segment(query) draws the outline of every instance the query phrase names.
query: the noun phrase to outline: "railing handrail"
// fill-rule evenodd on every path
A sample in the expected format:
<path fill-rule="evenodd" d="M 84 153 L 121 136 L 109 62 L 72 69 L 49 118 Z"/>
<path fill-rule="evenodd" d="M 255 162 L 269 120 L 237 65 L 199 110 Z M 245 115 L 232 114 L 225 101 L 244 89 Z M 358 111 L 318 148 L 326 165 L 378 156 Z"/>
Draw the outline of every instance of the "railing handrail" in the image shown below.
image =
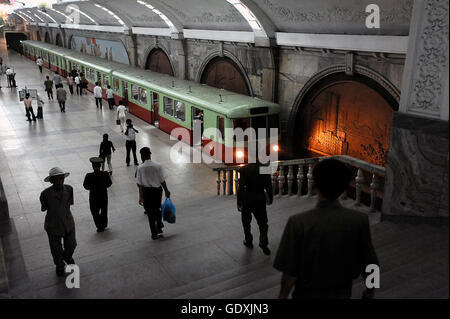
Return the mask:
<path fill-rule="evenodd" d="M 274 165 L 281 166 L 298 165 L 302 165 L 314 163 L 322 160 L 328 158 L 333 158 L 338 159 L 345 163 L 349 164 L 355 167 L 381 176 L 385 176 L 386 169 L 383 167 L 375 164 L 369 163 L 359 159 L 346 155 L 338 155 L 334 156 L 329 156 L 298 159 L 281 161 L 277 161 L 272 164 Z M 233 166 L 226 166 L 215 168 L 214 167 L 213 171 L 229 171 L 238 170 L 246 164 L 241 165 Z"/>

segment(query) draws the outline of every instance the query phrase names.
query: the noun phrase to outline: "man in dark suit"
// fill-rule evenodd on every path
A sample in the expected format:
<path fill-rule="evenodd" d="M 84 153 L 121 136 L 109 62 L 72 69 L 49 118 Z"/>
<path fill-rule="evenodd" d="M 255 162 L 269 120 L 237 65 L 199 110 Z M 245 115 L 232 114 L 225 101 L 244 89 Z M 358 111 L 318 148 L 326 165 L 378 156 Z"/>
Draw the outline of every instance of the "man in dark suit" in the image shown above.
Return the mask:
<path fill-rule="evenodd" d="M 107 209 L 108 211 L 108 199 L 107 188 L 111 186 L 112 182 L 110 176 L 108 172 L 104 172 L 100 170 L 103 159 L 98 157 L 94 157 L 90 159 L 94 172 L 86 174 L 83 185 L 85 189 L 90 191 L 89 195 L 89 199 L 90 209 L 94 219 L 95 224 L 97 228 L 97 232 L 103 232 L 107 228 L 108 224 Z"/>
<path fill-rule="evenodd" d="M 251 233 L 251 228 L 252 214 L 253 214 L 258 224 L 260 233 L 259 244 L 265 254 L 270 255 L 270 250 L 268 247 L 268 221 L 266 207 L 268 196 L 269 204 L 271 204 L 273 200 L 273 194 L 270 174 L 261 174 L 260 169 L 261 165 L 258 161 L 257 163 L 252 163 L 240 169 L 239 188 L 237 194 L 237 207 L 241 214 L 242 223 L 245 236 L 244 245 L 249 248 L 253 248 L 253 237 Z"/>
<path fill-rule="evenodd" d="M 313 177 L 318 196 L 318 202 L 316 208 L 290 217 L 285 228 L 274 263 L 274 268 L 283 273 L 279 298 L 285 299 L 289 296 L 291 289 L 295 286 L 293 298 L 312 299 L 347 299 L 351 297 L 352 281 L 360 275 L 367 277 L 366 269 L 367 265 L 378 265 L 378 260 L 372 244 L 368 216 L 363 213 L 350 209 L 342 207 L 337 198 L 347 189 L 351 179 L 351 173 L 345 164 L 335 159 L 327 159 L 316 165 L 313 171 Z M 363 298 L 372 298 L 374 294 L 374 289 L 366 289 Z"/>

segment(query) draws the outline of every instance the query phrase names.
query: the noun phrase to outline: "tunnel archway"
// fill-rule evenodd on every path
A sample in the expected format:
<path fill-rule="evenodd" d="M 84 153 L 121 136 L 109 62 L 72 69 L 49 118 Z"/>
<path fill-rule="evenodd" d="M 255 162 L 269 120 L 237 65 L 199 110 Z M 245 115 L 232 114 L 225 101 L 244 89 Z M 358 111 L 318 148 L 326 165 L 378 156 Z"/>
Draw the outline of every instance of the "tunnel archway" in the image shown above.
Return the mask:
<path fill-rule="evenodd" d="M 146 62 L 145 69 L 151 70 L 151 71 L 172 76 L 174 76 L 174 73 L 172 65 L 168 56 L 161 48 L 156 48 L 151 51 L 148 56 Z"/>
<path fill-rule="evenodd" d="M 203 70 L 200 81 L 202 84 L 206 84 L 210 86 L 231 91 L 237 93 L 252 96 L 250 89 L 245 76 L 237 64 L 231 59 L 227 57 L 222 57 L 218 56 L 210 60 Z"/>
<path fill-rule="evenodd" d="M 303 97 L 296 109 L 294 136 L 292 141 L 295 157 L 330 155 L 347 155 L 382 166 L 386 166 L 387 154 L 389 148 L 392 113 L 398 110 L 398 100 L 377 81 L 361 74 L 347 75 L 343 72 L 330 75 L 315 83 Z"/>
<path fill-rule="evenodd" d="M 56 36 L 55 43 L 57 46 L 64 47 L 61 35 L 58 33 Z"/>
<path fill-rule="evenodd" d="M 48 31 L 47 33 L 46 31 L 45 36 L 45 43 L 47 43 L 51 44 L 52 42 Z"/>

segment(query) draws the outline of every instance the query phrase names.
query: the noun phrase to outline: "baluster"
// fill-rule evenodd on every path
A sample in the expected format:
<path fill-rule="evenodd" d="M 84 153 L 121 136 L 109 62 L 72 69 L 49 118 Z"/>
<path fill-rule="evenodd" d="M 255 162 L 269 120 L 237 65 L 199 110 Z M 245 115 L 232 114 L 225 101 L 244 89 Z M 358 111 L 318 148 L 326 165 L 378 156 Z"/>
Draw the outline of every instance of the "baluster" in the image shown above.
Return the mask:
<path fill-rule="evenodd" d="M 304 176 L 303 169 L 303 165 L 299 165 L 298 168 L 297 180 L 298 188 L 297 196 L 300 197 L 301 195 L 302 188 Z"/>
<path fill-rule="evenodd" d="M 223 195 L 226 195 L 226 191 L 227 177 L 227 172 L 225 169 L 223 172 L 223 177 L 222 181 L 223 185 Z"/>
<path fill-rule="evenodd" d="M 280 166 L 279 174 L 278 179 L 279 188 L 279 192 L 278 196 L 281 197 L 283 194 L 285 181 L 284 172 L 284 167 L 282 166 Z"/>
<path fill-rule="evenodd" d="M 276 181 L 277 177 L 276 175 L 276 171 L 272 174 L 271 178 L 272 182 L 272 185 L 273 195 L 275 199 L 276 191 Z"/>
<path fill-rule="evenodd" d="M 235 174 L 234 177 L 235 191 L 235 195 L 237 195 L 237 192 L 239 188 L 239 174 L 238 170 L 235 170 L 234 173 Z"/>
<path fill-rule="evenodd" d="M 308 195 L 306 196 L 310 197 L 312 196 L 313 188 L 313 173 L 312 175 L 313 168 L 313 164 L 309 164 L 309 167 L 307 175 L 308 183 Z"/>
<path fill-rule="evenodd" d="M 374 212 L 376 211 L 375 204 L 375 203 L 377 196 L 377 191 L 379 187 L 378 178 L 379 177 L 375 174 L 373 174 L 372 179 L 372 183 L 370 184 L 371 192 L 371 200 L 369 212 L 373 213 Z"/>
<path fill-rule="evenodd" d="M 293 165 L 289 165 L 288 169 L 288 173 L 287 177 L 288 181 L 288 196 L 292 196 L 292 189 L 294 180 L 294 176 L 293 169 L 294 169 Z"/>
<path fill-rule="evenodd" d="M 230 169 L 227 173 L 228 187 L 228 195 L 233 195 L 233 179 L 232 175 L 233 171 L 231 170 Z"/>
<path fill-rule="evenodd" d="M 217 195 L 220 196 L 221 180 L 221 170 L 217 170 L 218 175 L 217 180 Z"/>
<path fill-rule="evenodd" d="M 364 182 L 364 178 L 362 169 L 360 168 L 359 168 L 357 173 L 357 177 L 355 178 L 356 184 L 356 201 L 355 206 L 359 206 L 361 205 L 361 201 L 362 183 Z"/>

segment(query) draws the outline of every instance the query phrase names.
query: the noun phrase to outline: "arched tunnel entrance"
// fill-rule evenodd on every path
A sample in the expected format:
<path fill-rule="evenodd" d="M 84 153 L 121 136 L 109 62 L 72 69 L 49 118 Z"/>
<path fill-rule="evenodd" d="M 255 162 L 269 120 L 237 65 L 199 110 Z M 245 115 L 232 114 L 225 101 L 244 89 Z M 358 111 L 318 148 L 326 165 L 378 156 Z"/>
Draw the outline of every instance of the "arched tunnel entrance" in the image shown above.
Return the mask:
<path fill-rule="evenodd" d="M 344 73 L 337 73 L 321 80 L 306 94 L 298 108 L 294 133 L 293 146 L 296 157 L 309 157 L 327 155 L 347 155 L 382 166 L 386 165 L 389 146 L 392 115 L 393 111 L 398 110 L 398 102 L 388 93 L 386 89 L 375 81 L 363 75 L 348 76 Z"/>
<path fill-rule="evenodd" d="M 148 56 L 146 63 L 145 69 L 148 69 L 154 72 L 162 73 L 163 74 L 167 74 L 171 76 L 174 76 L 174 72 L 168 56 L 167 55 L 163 50 L 158 48 L 159 49 L 153 49 L 149 55 Z"/>

